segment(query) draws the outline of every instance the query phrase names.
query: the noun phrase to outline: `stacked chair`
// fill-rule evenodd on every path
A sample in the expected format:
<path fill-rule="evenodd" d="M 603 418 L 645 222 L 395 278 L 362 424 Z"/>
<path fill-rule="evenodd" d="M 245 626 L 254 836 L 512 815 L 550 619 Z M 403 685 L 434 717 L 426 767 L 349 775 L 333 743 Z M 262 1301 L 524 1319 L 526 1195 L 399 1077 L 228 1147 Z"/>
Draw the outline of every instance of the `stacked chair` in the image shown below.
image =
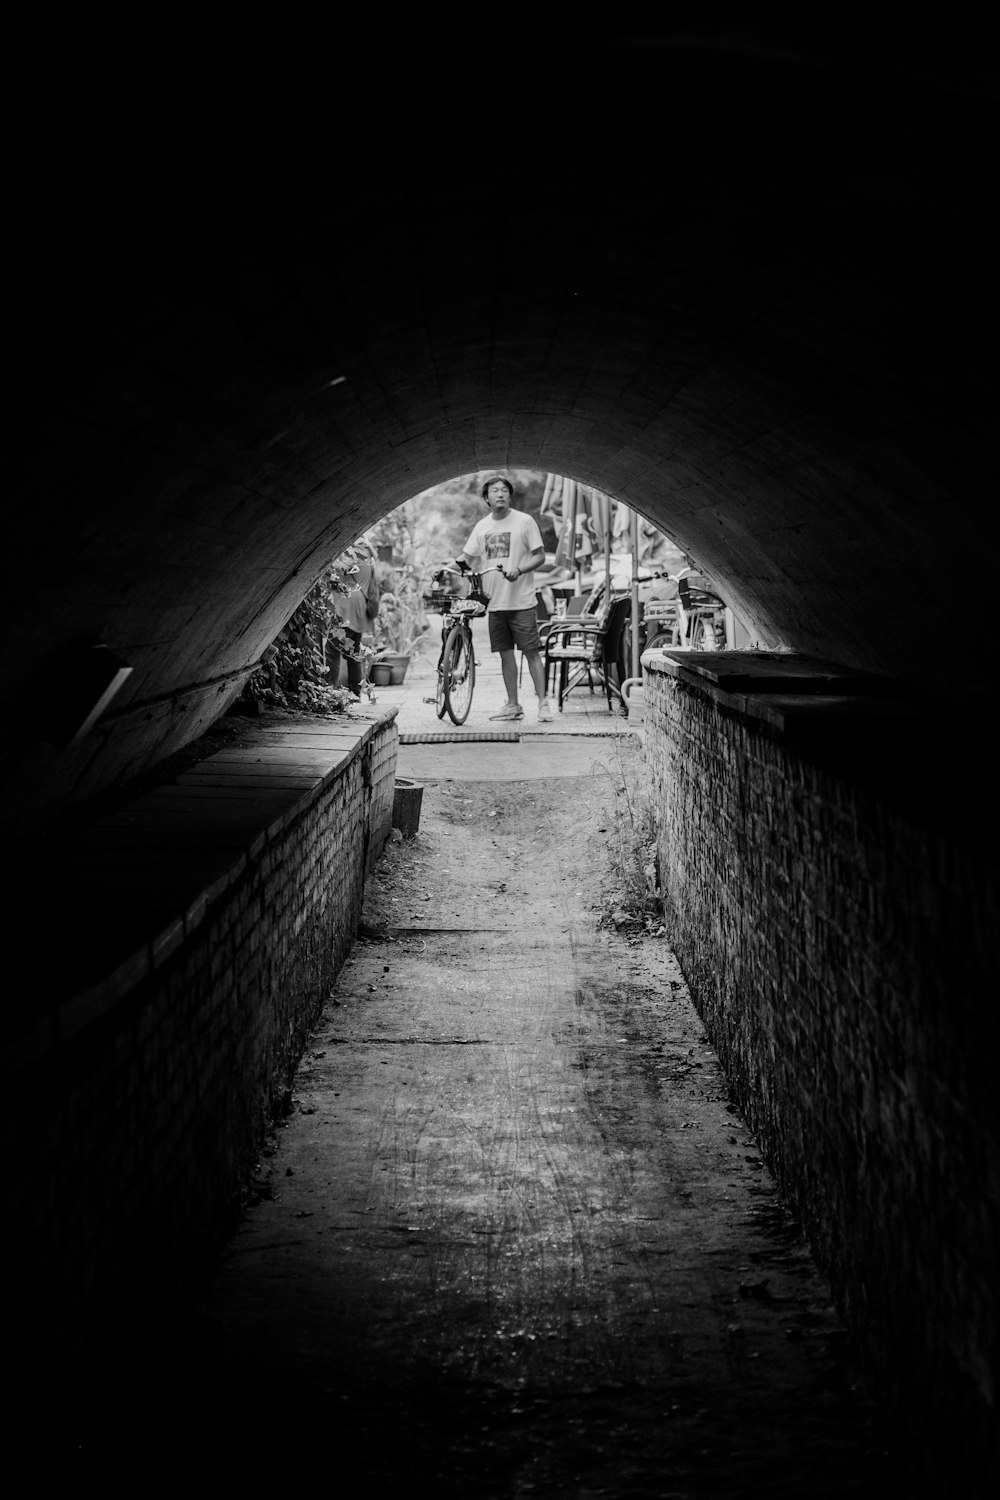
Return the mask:
<path fill-rule="evenodd" d="M 575 688 L 586 682 L 592 694 L 597 684 L 604 688 L 609 712 L 614 712 L 613 695 L 620 698 L 618 676 L 622 636 L 631 613 L 631 600 L 628 596 L 604 598 L 601 591 L 596 591 L 586 599 L 567 601 L 567 613 L 562 616 L 551 616 L 542 629 L 546 691 L 550 697 L 554 689 L 558 710 L 562 711 L 564 701 Z"/>

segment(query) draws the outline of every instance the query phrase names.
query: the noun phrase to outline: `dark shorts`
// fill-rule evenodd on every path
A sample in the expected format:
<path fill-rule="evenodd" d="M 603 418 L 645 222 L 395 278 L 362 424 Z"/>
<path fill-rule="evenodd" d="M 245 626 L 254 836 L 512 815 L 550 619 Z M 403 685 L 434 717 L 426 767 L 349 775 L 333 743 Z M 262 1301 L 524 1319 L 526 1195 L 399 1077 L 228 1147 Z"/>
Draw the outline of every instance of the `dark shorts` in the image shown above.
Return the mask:
<path fill-rule="evenodd" d="M 532 607 L 520 610 L 489 611 L 488 618 L 491 651 L 496 652 L 519 649 L 523 652 L 540 651 L 540 641 L 538 633 L 536 612 Z"/>

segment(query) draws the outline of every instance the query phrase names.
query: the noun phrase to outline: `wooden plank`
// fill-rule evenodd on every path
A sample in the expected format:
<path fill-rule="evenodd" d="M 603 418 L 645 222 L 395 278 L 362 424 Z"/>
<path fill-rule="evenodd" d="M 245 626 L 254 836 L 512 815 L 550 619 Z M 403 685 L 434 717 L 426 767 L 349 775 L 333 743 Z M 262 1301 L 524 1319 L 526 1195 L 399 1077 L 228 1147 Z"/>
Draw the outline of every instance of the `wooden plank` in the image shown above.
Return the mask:
<path fill-rule="evenodd" d="M 186 785 L 212 790 L 216 789 L 224 792 L 228 787 L 242 787 L 252 789 L 257 786 L 268 790 L 298 792 L 303 793 L 311 789 L 322 785 L 323 778 L 314 775 L 301 777 L 285 776 L 274 776 L 267 778 L 259 778 L 252 783 L 248 777 L 237 783 L 220 777 L 193 777 Z"/>
<path fill-rule="evenodd" d="M 844 666 L 835 662 L 792 653 L 734 652 L 688 652 L 667 649 L 660 653 L 672 676 L 687 674 L 731 693 L 872 694 L 882 696 L 905 696 L 914 691 L 899 680 Z"/>
<path fill-rule="evenodd" d="M 243 788 L 253 792 L 260 790 L 289 791 L 301 790 L 320 785 L 325 778 L 314 771 L 304 771 L 297 773 L 291 771 L 279 773 L 263 769 L 258 775 L 249 771 L 209 773 L 191 772 L 180 778 L 178 784 L 186 788 L 203 787 L 223 790 L 230 788 L 237 790 Z"/>
<path fill-rule="evenodd" d="M 751 694 L 745 699 L 744 708 L 748 715 L 765 721 L 788 734 L 828 735 L 841 730 L 852 732 L 861 729 L 871 733 L 882 728 L 894 729 L 906 726 L 911 733 L 917 724 L 927 726 L 929 717 L 926 705 L 904 697 L 883 697 L 872 694 L 832 694 L 818 693 Z"/>
<path fill-rule="evenodd" d="M 282 747 L 322 748 L 326 746 L 334 746 L 340 748 L 347 746 L 361 747 L 368 736 L 351 730 L 338 728 L 329 730 L 303 731 L 292 733 L 286 733 L 263 731 L 257 742 L 257 746 L 264 745 Z"/>
<path fill-rule="evenodd" d="M 202 770 L 222 766 L 242 767 L 259 765 L 266 766 L 284 765 L 308 767 L 337 765 L 343 757 L 342 746 L 331 745 L 314 747 L 260 746 L 244 751 L 225 750 L 197 763 L 195 769 Z"/>

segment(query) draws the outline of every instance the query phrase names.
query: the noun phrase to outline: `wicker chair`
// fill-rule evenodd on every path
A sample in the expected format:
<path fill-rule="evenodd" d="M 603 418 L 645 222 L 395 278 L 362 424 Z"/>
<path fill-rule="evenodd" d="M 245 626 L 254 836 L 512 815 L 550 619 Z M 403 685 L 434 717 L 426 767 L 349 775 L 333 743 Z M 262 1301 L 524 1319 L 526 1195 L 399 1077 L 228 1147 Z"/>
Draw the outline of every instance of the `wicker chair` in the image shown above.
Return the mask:
<path fill-rule="evenodd" d="M 622 635 L 630 615 L 631 601 L 627 598 L 613 598 L 597 615 L 552 617 L 545 638 L 545 670 L 546 692 L 554 683 L 558 710 L 562 710 L 564 701 L 573 690 L 585 682 L 592 693 L 598 683 L 604 688 L 609 712 L 614 712 L 613 696 L 618 696 L 618 664 Z"/>

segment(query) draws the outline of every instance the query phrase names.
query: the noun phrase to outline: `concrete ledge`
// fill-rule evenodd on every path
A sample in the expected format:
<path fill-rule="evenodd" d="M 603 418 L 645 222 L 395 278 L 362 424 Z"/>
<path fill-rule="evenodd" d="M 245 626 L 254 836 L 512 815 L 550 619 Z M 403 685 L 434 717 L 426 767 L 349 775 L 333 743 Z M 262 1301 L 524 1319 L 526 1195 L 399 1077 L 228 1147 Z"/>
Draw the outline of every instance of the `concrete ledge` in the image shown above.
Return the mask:
<path fill-rule="evenodd" d="M 5 1017 L 0 1054 L 0 1072 L 8 1074 L 36 1062 L 98 1021 L 195 936 L 216 904 L 317 801 L 398 714 L 392 707 L 368 722 L 324 725 L 308 721 L 264 733 L 256 746 L 221 751 L 52 848 L 45 848 L 23 876 L 16 904 L 18 934 L 33 938 L 41 959 L 32 988 L 33 1004 Z M 55 933 L 66 962 L 54 965 L 44 957 Z M 79 988 L 72 983 L 81 970 L 96 976 Z"/>
<path fill-rule="evenodd" d="M 644 667 L 686 680 L 695 680 L 709 688 L 717 688 L 729 694 L 817 694 L 908 698 L 916 694 L 913 684 L 877 674 L 853 669 L 829 660 L 791 652 L 742 652 L 738 651 L 694 652 L 666 649 L 642 653 L 640 660 Z"/>
<path fill-rule="evenodd" d="M 819 658 L 790 653 L 652 651 L 642 654 L 642 665 L 652 678 L 669 678 L 681 692 L 690 692 L 753 724 L 771 738 L 906 814 L 918 827 L 944 829 L 961 847 L 984 849 L 1000 836 L 1000 808 L 994 787 L 968 772 L 969 748 L 990 743 L 991 722 L 984 710 L 959 709 L 922 690 L 919 684 L 862 672 Z"/>

